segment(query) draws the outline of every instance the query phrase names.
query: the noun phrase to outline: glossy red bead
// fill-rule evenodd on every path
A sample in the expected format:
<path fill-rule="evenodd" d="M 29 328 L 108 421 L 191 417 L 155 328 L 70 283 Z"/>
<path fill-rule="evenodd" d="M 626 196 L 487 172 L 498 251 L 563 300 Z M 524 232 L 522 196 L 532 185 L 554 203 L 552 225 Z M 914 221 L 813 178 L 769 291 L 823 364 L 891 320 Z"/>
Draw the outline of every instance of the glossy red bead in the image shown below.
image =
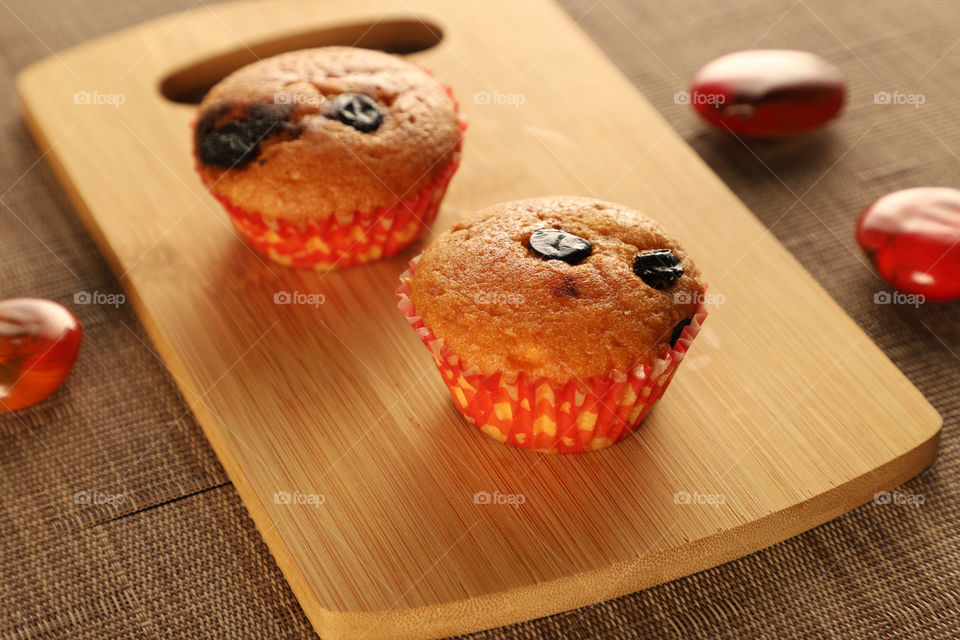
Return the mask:
<path fill-rule="evenodd" d="M 947 300 L 960 298 L 960 190 L 940 187 L 924 187 L 903 190 L 886 195 L 875 201 L 862 212 L 857 225 L 857 240 L 880 274 L 891 286 L 905 293 L 922 295 L 929 300 Z"/>
<path fill-rule="evenodd" d="M 698 113 L 713 126 L 740 135 L 752 137 L 785 137 L 800 134 L 821 126 L 838 115 L 844 104 L 846 89 L 845 79 L 839 69 L 819 56 L 808 52 L 788 50 L 747 50 L 729 54 L 716 59 L 701 68 L 694 77 L 690 92 L 690 102 Z"/>
<path fill-rule="evenodd" d="M 78 320 L 67 308 L 53 301 L 33 298 L 20 298 L 0 301 L 0 411 L 20 409 L 37 403 L 49 396 L 65 381 L 76 360 L 82 340 L 82 330 Z"/>

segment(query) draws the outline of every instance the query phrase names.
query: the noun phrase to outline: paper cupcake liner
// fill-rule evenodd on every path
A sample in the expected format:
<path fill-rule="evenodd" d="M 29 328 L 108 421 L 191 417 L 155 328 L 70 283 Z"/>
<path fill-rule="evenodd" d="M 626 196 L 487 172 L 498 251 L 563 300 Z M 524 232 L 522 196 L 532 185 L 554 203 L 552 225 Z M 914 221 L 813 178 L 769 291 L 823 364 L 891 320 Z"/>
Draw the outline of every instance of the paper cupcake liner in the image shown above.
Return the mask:
<path fill-rule="evenodd" d="M 585 381 L 575 379 L 559 382 L 548 377 L 533 378 L 525 373 L 482 375 L 476 367 L 466 367 L 424 323 L 409 298 L 410 280 L 420 257 L 410 261 L 410 268 L 401 275 L 401 285 L 397 291 L 400 300 L 398 307 L 430 352 L 457 407 L 467 420 L 492 438 L 509 445 L 545 452 L 572 453 L 601 449 L 620 441 L 640 424 L 666 390 L 674 374 L 707 315 L 707 311 L 701 301 L 694 312 L 690 325 L 683 329 L 675 345 L 663 357 L 637 364 L 625 372 L 615 370 L 603 377 L 591 377 Z"/>
<path fill-rule="evenodd" d="M 223 197 L 213 194 L 224 207 L 238 231 L 252 247 L 274 261 L 288 266 L 325 270 L 335 267 L 347 267 L 391 257 L 423 236 L 436 217 L 449 182 L 459 163 L 453 162 L 446 170 L 443 177 L 419 192 L 415 198 L 399 201 L 388 207 L 381 207 L 371 212 L 355 212 L 349 221 L 342 222 L 333 217 L 303 227 L 281 217 L 268 223 L 261 214 L 245 210 Z"/>
<path fill-rule="evenodd" d="M 224 207 L 239 233 L 259 252 L 274 261 L 283 265 L 324 271 L 336 267 L 346 267 L 375 261 L 393 256 L 422 237 L 436 218 L 449 183 L 459 166 L 466 123 L 450 87 L 444 87 L 456 107 L 460 136 L 452 160 L 438 177 L 414 195 L 370 211 L 357 211 L 345 218 L 319 215 L 309 225 L 301 225 L 281 217 L 268 220 L 258 212 L 245 209 L 223 196 L 212 194 Z"/>

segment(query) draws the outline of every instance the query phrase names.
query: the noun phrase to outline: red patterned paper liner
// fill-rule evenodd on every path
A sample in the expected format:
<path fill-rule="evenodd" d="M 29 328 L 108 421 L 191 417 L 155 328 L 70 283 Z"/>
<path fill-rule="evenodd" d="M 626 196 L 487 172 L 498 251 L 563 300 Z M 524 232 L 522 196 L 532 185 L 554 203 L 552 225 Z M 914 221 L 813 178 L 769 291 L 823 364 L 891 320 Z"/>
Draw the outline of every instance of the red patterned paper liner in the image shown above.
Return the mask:
<path fill-rule="evenodd" d="M 258 251 L 277 263 L 300 268 L 310 268 L 321 271 L 367 263 L 393 256 L 423 236 L 436 217 L 450 181 L 459 166 L 466 123 L 450 87 L 444 86 L 456 109 L 460 134 L 452 161 L 447 164 L 440 175 L 410 198 L 402 199 L 368 212 L 356 211 L 348 220 L 342 221 L 333 216 L 318 215 L 309 225 L 301 225 L 281 217 L 268 222 L 259 212 L 249 211 L 216 193 L 211 194 L 224 206 L 238 232 Z"/>
<path fill-rule="evenodd" d="M 458 356 L 447 349 L 442 339 L 438 339 L 418 315 L 409 297 L 410 281 L 420 257 L 410 261 L 410 268 L 401 275 L 401 285 L 397 291 L 400 309 L 430 352 L 457 407 L 469 421 L 489 436 L 508 445 L 554 453 L 575 453 L 605 448 L 621 440 L 639 425 L 666 390 L 674 374 L 707 315 L 707 311 L 701 301 L 693 314 L 691 324 L 683 330 L 674 347 L 662 357 L 634 366 L 628 372 L 612 371 L 608 376 L 559 382 L 547 377 L 533 378 L 524 373 L 482 375 L 476 367 L 464 367 Z"/>

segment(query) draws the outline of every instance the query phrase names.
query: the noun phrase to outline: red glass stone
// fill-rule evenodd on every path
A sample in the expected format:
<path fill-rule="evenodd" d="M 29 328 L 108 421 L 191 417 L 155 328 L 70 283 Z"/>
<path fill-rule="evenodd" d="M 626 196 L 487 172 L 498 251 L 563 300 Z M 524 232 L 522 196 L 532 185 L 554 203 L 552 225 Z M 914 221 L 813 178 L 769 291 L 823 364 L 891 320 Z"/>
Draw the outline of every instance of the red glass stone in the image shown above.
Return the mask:
<path fill-rule="evenodd" d="M 729 54 L 716 59 L 701 68 L 694 77 L 690 92 L 690 102 L 698 113 L 713 126 L 740 135 L 754 137 L 787 137 L 803 133 L 819 127 L 838 115 L 844 104 L 846 89 L 845 79 L 839 69 L 819 56 L 808 52 L 788 50 L 747 50 Z"/>
<path fill-rule="evenodd" d="M 891 286 L 905 293 L 920 295 L 935 301 L 960 298 L 960 190 L 941 187 L 924 187 L 902 190 L 886 195 L 872 203 L 862 212 L 857 225 L 857 240 L 880 274 Z"/>
<path fill-rule="evenodd" d="M 75 363 L 82 340 L 82 330 L 78 320 L 66 307 L 50 300 L 31 298 L 20 298 L 0 301 L 0 411 L 20 409 L 37 403 L 49 396 L 63 383 Z"/>

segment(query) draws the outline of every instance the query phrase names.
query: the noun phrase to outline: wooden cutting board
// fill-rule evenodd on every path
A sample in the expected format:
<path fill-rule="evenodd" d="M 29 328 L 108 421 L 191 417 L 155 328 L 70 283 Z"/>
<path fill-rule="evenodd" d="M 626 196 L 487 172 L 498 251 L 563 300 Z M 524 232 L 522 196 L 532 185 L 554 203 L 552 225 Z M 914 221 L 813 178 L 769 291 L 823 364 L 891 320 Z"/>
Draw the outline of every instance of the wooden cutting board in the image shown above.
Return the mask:
<path fill-rule="evenodd" d="M 711 567 L 800 533 L 869 500 L 920 472 L 935 456 L 941 419 L 923 397 L 764 228 L 559 8 L 547 0 L 444 3 L 437 0 L 322 2 L 291 0 L 206 6 L 84 44 L 35 64 L 18 77 L 24 117 L 91 233 L 118 276 L 308 616 L 323 638 L 421 638 L 467 632 L 580 607 Z M 192 170 L 189 128 L 194 108 L 163 97 L 195 92 L 255 57 L 306 46 L 353 44 L 403 51 L 453 86 L 470 121 L 464 157 L 435 229 L 487 204 L 523 197 L 562 193 L 592 195 L 634 206 L 661 220 L 694 254 L 718 302 L 664 400 L 634 436 L 609 450 L 574 456 L 547 456 L 502 446 L 460 419 L 425 349 L 394 306 L 397 277 L 418 248 L 376 265 L 323 275 L 263 263 L 240 240 Z M 323 304 L 274 304 L 279 292 L 322 295 Z M 474 502 L 479 491 L 494 496 L 488 505 Z"/>

